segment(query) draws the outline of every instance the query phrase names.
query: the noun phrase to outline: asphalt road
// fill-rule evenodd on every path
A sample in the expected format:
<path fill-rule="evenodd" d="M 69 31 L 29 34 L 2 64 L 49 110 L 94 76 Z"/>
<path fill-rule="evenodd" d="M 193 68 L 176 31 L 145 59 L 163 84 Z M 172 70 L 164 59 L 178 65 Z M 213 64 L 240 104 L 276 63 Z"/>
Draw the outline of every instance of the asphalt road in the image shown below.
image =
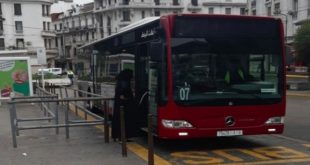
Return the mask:
<path fill-rule="evenodd" d="M 287 101 L 287 106 L 285 123 L 286 123 L 285 127 L 284 136 L 285 136 L 298 139 L 303 140 L 310 142 L 310 118 L 309 120 L 310 114 L 310 96 L 308 97 L 294 96 L 288 96 Z"/>
<path fill-rule="evenodd" d="M 287 106 L 285 122 L 285 130 L 283 135 L 263 135 L 221 138 L 213 138 L 189 140 L 175 140 L 171 141 L 155 139 L 155 163 L 160 165 L 164 164 L 187 165 L 221 164 L 228 165 L 260 165 L 275 164 L 306 165 L 310 164 L 310 120 L 308 119 L 310 115 L 310 92 L 305 92 L 299 93 L 289 92 L 287 99 Z M 128 149 L 143 159 L 147 159 L 147 136 L 135 138 L 133 142 L 128 144 Z"/>
<path fill-rule="evenodd" d="M 170 141 L 155 139 L 155 153 L 162 158 L 171 164 L 182 165 L 213 164 L 236 165 L 254 165 L 259 164 L 263 165 L 268 164 L 301 164 L 306 165 L 310 164 L 310 120 L 308 119 L 310 115 L 310 96 L 289 96 L 287 98 L 287 107 L 285 124 L 285 132 L 281 135 L 267 135 L 245 136 L 240 137 L 218 138 L 199 139 L 191 140 L 176 140 Z M 147 138 L 135 138 L 135 142 L 145 147 L 147 146 Z"/>

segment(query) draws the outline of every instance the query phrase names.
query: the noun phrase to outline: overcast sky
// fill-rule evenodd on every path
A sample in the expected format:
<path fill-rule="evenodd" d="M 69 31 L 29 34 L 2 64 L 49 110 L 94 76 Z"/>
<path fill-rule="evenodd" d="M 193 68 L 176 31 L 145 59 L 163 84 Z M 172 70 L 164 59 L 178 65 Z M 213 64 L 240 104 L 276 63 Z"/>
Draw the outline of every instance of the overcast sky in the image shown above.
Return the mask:
<path fill-rule="evenodd" d="M 71 3 L 65 3 L 61 1 L 60 1 L 57 3 L 52 5 L 51 10 L 52 13 L 56 13 L 66 11 L 66 10 L 71 8 L 72 4 L 83 4 L 91 2 L 94 2 L 94 0 L 72 0 L 75 2 Z"/>

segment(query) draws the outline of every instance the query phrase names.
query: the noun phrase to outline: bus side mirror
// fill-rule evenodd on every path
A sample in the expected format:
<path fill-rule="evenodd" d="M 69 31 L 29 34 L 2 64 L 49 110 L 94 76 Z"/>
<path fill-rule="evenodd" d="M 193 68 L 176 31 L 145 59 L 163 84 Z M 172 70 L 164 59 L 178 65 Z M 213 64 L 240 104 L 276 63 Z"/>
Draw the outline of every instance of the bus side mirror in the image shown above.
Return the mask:
<path fill-rule="evenodd" d="M 151 42 L 149 45 L 149 52 L 150 60 L 154 62 L 161 62 L 162 60 L 163 53 L 164 49 L 162 42 Z"/>

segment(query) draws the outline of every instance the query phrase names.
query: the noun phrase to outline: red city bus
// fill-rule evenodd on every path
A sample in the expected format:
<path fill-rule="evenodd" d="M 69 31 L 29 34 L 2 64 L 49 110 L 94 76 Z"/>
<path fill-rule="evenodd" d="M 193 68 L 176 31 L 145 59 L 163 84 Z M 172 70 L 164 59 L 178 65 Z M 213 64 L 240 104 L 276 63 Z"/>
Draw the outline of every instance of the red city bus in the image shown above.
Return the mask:
<path fill-rule="evenodd" d="M 123 28 L 119 32 L 101 40 L 88 44 L 84 48 L 91 46 L 103 55 L 111 55 L 124 53 L 134 55 L 134 82 L 135 86 L 134 91 L 139 111 L 139 122 L 141 127 L 145 127 L 148 113 L 152 115 L 154 132 L 160 138 L 171 139 L 232 136 L 266 134 L 279 134 L 283 132 L 285 111 L 285 78 L 283 25 L 280 19 L 264 17 L 216 15 L 182 14 L 148 18 Z"/>

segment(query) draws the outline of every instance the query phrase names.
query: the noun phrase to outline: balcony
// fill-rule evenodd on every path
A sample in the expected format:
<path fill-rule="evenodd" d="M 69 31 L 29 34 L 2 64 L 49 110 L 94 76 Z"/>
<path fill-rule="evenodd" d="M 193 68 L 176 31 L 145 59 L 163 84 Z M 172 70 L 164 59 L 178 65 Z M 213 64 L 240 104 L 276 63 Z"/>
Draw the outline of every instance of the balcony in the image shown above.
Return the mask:
<path fill-rule="evenodd" d="M 94 12 L 96 13 L 101 12 L 105 12 L 117 9 L 184 9 L 182 2 L 178 2 L 178 4 L 171 2 L 162 2 L 156 5 L 156 3 L 154 2 L 134 2 L 130 1 L 127 5 L 127 3 L 118 3 L 110 5 L 111 6 L 99 7 L 95 8 Z"/>
<path fill-rule="evenodd" d="M 23 35 L 23 30 L 16 30 L 15 32 L 17 33 L 14 35 Z"/>
<path fill-rule="evenodd" d="M 121 22 L 120 20 L 119 27 L 124 27 L 132 23 L 131 22 L 130 20 L 122 20 Z"/>
<path fill-rule="evenodd" d="M 42 32 L 41 30 L 41 35 L 44 37 L 56 37 L 56 36 L 55 32 L 51 31 L 49 31 L 43 30 Z"/>
<path fill-rule="evenodd" d="M 202 5 L 205 6 L 223 6 L 223 7 L 227 6 L 230 7 L 228 6 L 239 7 L 244 7 L 244 8 L 248 5 L 245 3 L 241 3 L 237 2 L 233 3 L 235 2 L 203 2 Z M 251 4 L 251 7 L 253 8 L 257 7 L 256 6 L 256 1 L 253 1 L 251 2 L 255 2 L 255 5 Z"/>
<path fill-rule="evenodd" d="M 198 4 L 199 5 L 193 5 L 190 3 L 189 5 L 188 3 L 187 9 L 190 11 L 194 12 L 198 12 L 202 10 L 202 6 Z"/>

